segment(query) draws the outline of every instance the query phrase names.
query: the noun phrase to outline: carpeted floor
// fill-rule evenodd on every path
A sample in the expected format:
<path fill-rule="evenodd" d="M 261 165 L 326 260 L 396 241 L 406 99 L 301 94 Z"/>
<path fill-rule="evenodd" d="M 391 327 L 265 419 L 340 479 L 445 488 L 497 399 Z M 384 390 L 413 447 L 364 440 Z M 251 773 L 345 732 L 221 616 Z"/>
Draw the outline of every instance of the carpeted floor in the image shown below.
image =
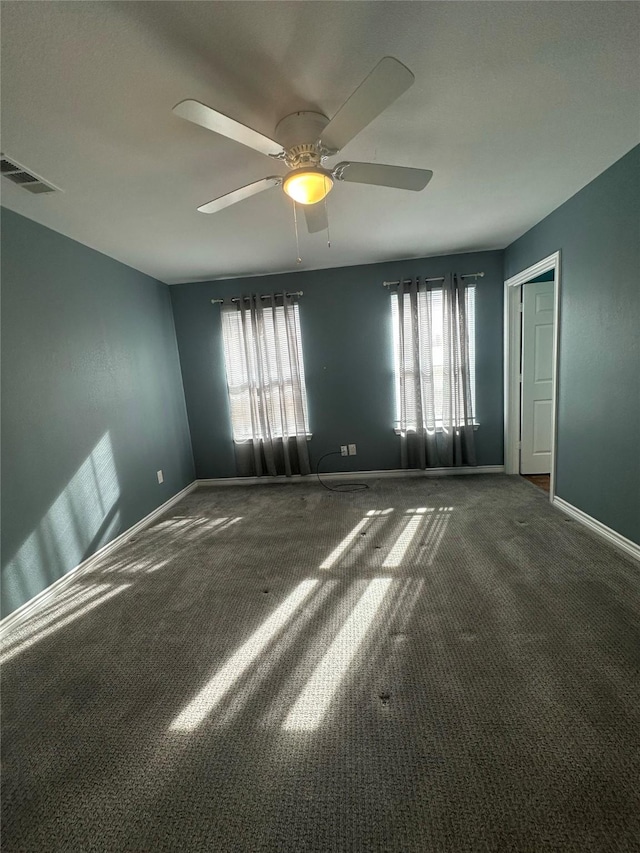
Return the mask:
<path fill-rule="evenodd" d="M 336 494 L 311 484 L 198 490 L 124 548 L 82 574 L 7 635 L 3 645 L 3 851 L 61 851 L 317 851 L 321 853 L 465 853 L 469 851 L 631 851 L 640 849 L 640 568 L 553 508 L 542 491 L 519 477 L 469 476 L 455 478 L 375 481 L 366 493 Z"/>

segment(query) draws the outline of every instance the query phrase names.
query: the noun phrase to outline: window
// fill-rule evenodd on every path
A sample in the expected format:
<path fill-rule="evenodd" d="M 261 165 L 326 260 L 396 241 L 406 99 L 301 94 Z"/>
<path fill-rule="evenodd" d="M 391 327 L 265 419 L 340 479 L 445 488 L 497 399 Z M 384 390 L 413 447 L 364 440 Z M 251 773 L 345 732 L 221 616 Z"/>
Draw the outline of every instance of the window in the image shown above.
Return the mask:
<path fill-rule="evenodd" d="M 427 428 L 430 420 L 439 431 L 443 428 L 443 402 L 445 382 L 444 369 L 445 358 L 443 335 L 443 306 L 442 289 L 436 288 L 418 292 L 418 322 L 414 326 L 409 300 L 404 300 L 403 332 L 404 336 L 403 358 L 401 363 L 399 331 L 399 302 L 397 293 L 391 293 L 394 357 L 395 401 L 395 430 L 400 433 L 401 417 L 401 396 L 403 389 L 406 408 L 406 429 L 414 432 L 417 428 L 417 391 L 414 373 L 416 363 L 414 335 L 417 331 L 421 382 L 433 380 L 433 396 L 423 393 L 423 428 Z M 469 349 L 469 375 L 471 395 L 471 418 L 475 424 L 475 285 L 465 287 L 467 330 Z M 457 411 L 463 411 L 463 383 L 458 381 L 455 385 L 458 398 Z M 462 361 L 459 346 L 454 356 L 455 363 L 459 365 Z M 430 310 L 431 316 L 431 336 L 430 347 L 427 319 Z"/>
<path fill-rule="evenodd" d="M 234 309 L 222 310 L 222 329 L 233 438 L 235 442 L 265 439 L 265 430 L 271 439 L 309 434 L 307 406 L 298 304 L 289 307 L 289 317 L 293 319 L 293 328 L 287 330 L 284 307 L 262 306 L 256 316 L 247 314 L 247 322 L 243 325 L 241 311 Z"/>

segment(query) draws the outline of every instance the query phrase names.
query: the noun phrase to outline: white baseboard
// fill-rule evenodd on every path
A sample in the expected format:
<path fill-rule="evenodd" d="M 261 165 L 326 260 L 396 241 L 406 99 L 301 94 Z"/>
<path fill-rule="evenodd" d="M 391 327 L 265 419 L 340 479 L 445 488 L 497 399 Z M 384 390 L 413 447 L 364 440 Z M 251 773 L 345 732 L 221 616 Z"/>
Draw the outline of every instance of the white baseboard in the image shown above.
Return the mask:
<path fill-rule="evenodd" d="M 447 468 L 413 469 L 394 469 L 371 471 L 322 472 L 320 477 L 324 480 L 364 480 L 394 478 L 406 478 L 439 477 L 476 474 L 504 474 L 504 465 L 471 467 L 471 466 Z M 279 483 L 288 485 L 295 484 L 310 484 L 317 483 L 316 473 L 309 475 L 247 477 L 238 477 L 207 479 L 197 479 L 197 487 L 252 485 L 259 485 Z"/>
<path fill-rule="evenodd" d="M 636 560 L 640 561 L 640 546 L 582 511 L 561 498 L 554 496 L 551 504 L 567 515 L 575 519 L 598 535 Z"/>
<path fill-rule="evenodd" d="M 72 569 L 67 572 L 39 593 L 2 619 L 0 623 L 0 631 L 4 631 L 10 628 L 14 621 L 22 618 L 33 608 L 39 605 L 46 599 L 74 580 L 78 572 L 85 569 L 114 551 L 142 530 L 151 525 L 157 518 L 165 513 L 188 494 L 196 488 L 198 481 L 194 481 L 135 524 L 106 544 L 93 554 Z"/>

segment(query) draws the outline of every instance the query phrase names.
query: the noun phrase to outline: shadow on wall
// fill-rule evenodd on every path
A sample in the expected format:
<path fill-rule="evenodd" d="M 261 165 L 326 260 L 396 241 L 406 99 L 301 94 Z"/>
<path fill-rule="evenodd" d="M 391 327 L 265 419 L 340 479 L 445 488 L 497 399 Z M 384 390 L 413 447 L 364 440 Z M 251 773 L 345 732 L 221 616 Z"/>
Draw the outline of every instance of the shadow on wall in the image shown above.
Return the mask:
<path fill-rule="evenodd" d="M 3 569 L 2 614 L 10 612 L 34 596 L 109 541 L 120 524 L 120 491 L 110 434 L 106 431 L 80 466 L 37 526 Z"/>

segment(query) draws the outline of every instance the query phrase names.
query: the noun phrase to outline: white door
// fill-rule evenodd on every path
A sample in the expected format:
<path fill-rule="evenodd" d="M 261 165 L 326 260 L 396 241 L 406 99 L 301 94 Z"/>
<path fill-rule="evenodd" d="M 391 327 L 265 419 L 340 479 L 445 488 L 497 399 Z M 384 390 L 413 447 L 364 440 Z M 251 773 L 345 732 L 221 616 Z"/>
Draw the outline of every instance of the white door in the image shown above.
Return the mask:
<path fill-rule="evenodd" d="M 521 416 L 521 442 L 520 473 L 525 474 L 541 474 L 550 473 L 551 463 L 552 429 L 553 363 L 554 281 L 523 284 Z"/>

